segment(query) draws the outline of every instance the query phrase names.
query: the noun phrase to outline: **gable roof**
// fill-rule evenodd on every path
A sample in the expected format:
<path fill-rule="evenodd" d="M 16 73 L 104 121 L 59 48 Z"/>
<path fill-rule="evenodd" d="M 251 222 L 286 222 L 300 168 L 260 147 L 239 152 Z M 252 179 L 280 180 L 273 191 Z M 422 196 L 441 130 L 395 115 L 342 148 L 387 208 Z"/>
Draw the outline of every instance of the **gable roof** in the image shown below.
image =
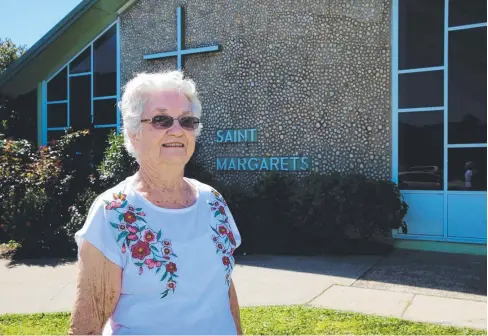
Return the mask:
<path fill-rule="evenodd" d="M 16 61 L 0 74 L 0 93 L 16 96 L 27 92 L 35 88 L 39 82 L 45 79 L 59 67 L 68 61 L 106 27 L 117 19 L 117 16 L 135 2 L 135 0 L 83 0 L 57 24 Z"/>

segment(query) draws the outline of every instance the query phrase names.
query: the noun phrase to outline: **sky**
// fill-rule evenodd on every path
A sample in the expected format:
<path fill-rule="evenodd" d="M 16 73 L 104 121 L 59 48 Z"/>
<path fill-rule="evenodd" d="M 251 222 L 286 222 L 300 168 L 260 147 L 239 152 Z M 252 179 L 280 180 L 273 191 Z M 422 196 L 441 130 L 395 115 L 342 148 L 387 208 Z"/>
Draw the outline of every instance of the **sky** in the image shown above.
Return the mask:
<path fill-rule="evenodd" d="M 0 39 L 10 38 L 16 45 L 25 45 L 29 48 L 33 45 L 61 20 L 65 16 L 83 0 L 0 0 Z"/>

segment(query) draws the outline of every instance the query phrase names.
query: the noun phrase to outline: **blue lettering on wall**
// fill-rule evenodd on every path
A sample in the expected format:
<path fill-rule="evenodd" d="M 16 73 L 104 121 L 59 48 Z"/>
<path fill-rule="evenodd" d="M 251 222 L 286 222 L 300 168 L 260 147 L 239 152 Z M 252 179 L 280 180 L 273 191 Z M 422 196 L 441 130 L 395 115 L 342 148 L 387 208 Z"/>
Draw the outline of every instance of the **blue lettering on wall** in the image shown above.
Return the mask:
<path fill-rule="evenodd" d="M 218 130 L 216 134 L 216 143 L 236 143 L 253 142 L 257 142 L 257 134 L 256 129 L 230 129 L 226 130 Z"/>
<path fill-rule="evenodd" d="M 219 171 L 297 171 L 306 171 L 310 169 L 309 157 L 229 157 L 225 158 L 217 158 L 216 164 Z"/>

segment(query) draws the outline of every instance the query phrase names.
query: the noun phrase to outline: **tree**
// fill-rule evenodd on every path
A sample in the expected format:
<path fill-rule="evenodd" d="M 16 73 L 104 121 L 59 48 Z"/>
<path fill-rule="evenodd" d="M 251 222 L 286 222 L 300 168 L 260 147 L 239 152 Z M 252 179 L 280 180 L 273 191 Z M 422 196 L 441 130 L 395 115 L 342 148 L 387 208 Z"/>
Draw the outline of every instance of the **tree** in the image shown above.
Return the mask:
<path fill-rule="evenodd" d="M 11 64 L 18 58 L 27 50 L 26 46 L 18 46 L 13 43 L 11 39 L 7 38 L 3 40 L 0 37 L 0 73 L 2 72 Z"/>
<path fill-rule="evenodd" d="M 13 43 L 11 39 L 7 38 L 3 40 L 0 37 L 0 74 L 11 64 L 18 58 L 24 54 L 27 49 L 26 46 L 18 46 Z M 16 116 L 14 106 L 14 102 L 6 96 L 0 93 L 0 138 L 5 135 L 12 135 L 10 133 L 12 127 L 12 123 L 15 123 Z"/>

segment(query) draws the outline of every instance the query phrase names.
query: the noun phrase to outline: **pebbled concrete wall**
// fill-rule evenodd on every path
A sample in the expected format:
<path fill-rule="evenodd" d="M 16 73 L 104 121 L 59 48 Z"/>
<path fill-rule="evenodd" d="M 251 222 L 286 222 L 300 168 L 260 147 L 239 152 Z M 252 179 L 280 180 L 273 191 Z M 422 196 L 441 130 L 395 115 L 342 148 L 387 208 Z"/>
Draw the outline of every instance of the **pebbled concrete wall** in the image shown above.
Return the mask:
<path fill-rule="evenodd" d="M 176 7 L 183 6 L 185 13 L 185 48 L 200 47 L 219 43 L 223 46 L 220 52 L 184 57 L 185 74 L 196 81 L 203 105 L 202 119 L 203 130 L 199 140 L 198 160 L 223 180 L 248 185 L 256 179 L 258 172 L 216 171 L 216 157 L 309 156 L 312 170 L 320 172 L 356 172 L 379 178 L 390 178 L 391 146 L 390 35 L 391 8 L 390 0 L 303 0 L 299 1 L 283 0 L 203 0 L 181 1 L 141 0 L 120 17 L 122 85 L 135 74 L 142 71 L 151 72 L 176 68 L 176 58 L 156 60 L 143 60 L 143 55 L 176 49 Z M 253 143 L 221 144 L 215 142 L 217 130 L 230 128 L 257 128 L 258 140 Z"/>

